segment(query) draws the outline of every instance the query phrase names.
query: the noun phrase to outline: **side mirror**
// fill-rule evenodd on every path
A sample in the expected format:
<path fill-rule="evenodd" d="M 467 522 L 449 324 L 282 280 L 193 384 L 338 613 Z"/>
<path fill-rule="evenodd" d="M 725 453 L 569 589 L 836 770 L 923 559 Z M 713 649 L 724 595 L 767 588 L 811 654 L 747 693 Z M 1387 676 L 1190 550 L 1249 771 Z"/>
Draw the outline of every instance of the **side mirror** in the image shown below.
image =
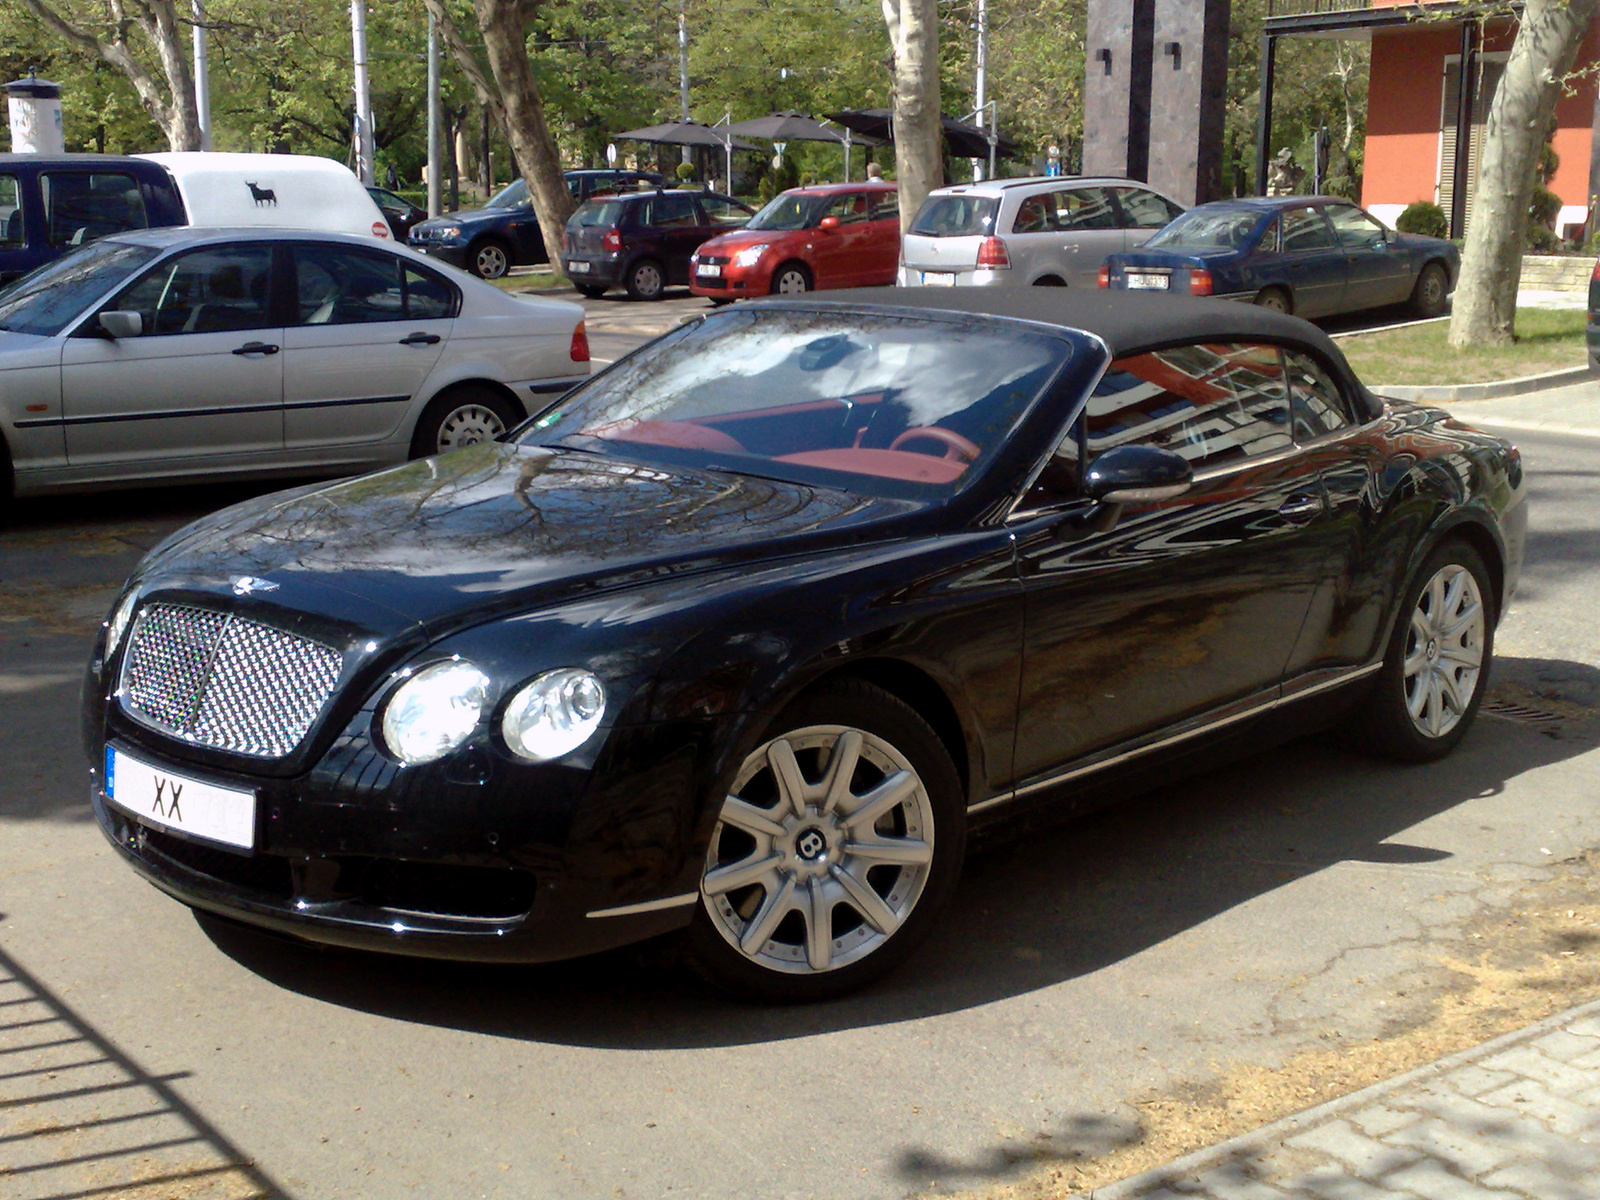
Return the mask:
<path fill-rule="evenodd" d="M 840 224 L 839 218 L 835 216 L 827 216 L 822 218 L 819 224 L 819 228 L 825 231 L 832 232 L 837 230 Z"/>
<path fill-rule="evenodd" d="M 113 340 L 139 337 L 143 334 L 142 315 L 136 311 L 104 311 L 99 314 L 98 319 L 101 330 Z"/>
<path fill-rule="evenodd" d="M 1110 449 L 1091 462 L 1085 475 L 1084 490 L 1088 498 L 1110 504 L 1157 501 L 1174 498 L 1187 492 L 1192 484 L 1192 468 L 1186 460 L 1171 451 L 1144 445 L 1125 445 Z"/>

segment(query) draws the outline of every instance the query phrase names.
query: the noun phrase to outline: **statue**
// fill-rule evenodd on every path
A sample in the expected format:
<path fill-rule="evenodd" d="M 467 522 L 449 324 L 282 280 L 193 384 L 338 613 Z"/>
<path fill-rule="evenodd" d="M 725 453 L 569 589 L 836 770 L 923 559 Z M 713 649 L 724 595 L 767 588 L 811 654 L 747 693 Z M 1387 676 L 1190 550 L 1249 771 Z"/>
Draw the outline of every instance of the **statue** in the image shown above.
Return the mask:
<path fill-rule="evenodd" d="M 1298 193 L 1305 175 L 1304 169 L 1295 162 L 1290 148 L 1285 147 L 1272 159 L 1268 175 L 1267 195 L 1275 196 L 1292 195 Z"/>

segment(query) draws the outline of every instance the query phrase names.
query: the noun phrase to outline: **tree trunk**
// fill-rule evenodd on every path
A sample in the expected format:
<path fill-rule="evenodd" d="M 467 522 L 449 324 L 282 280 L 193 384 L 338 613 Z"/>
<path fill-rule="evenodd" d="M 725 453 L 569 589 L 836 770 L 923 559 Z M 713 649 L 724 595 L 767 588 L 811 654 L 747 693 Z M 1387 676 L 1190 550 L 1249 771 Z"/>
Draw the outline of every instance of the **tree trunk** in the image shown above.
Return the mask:
<path fill-rule="evenodd" d="M 891 108 L 901 229 L 904 234 L 929 192 L 943 183 L 937 0 L 880 0 L 891 46 L 892 100 Z"/>
<path fill-rule="evenodd" d="M 515 0 L 473 0 L 489 63 L 504 107 L 506 131 L 515 160 L 521 166 L 551 264 L 559 264 L 565 224 L 575 207 L 562 175 L 558 147 L 550 134 L 526 49 L 522 6 Z"/>
<path fill-rule="evenodd" d="M 141 0 L 133 17 L 126 16 L 119 0 L 110 0 L 106 8 L 114 24 L 114 36 L 108 41 L 68 21 L 42 0 L 21 0 L 22 4 L 55 33 L 82 50 L 96 55 L 123 73 L 132 84 L 143 108 L 162 130 L 172 151 L 200 150 L 201 137 L 194 80 L 175 0 Z M 166 95 L 155 76 L 131 53 L 126 40 L 129 25 L 138 24 L 152 43 L 166 79 Z"/>
<path fill-rule="evenodd" d="M 1523 241 L 1536 171 L 1551 116 L 1582 38 L 1600 8 L 1600 0 L 1526 0 L 1506 66 L 1488 116 L 1471 224 L 1467 233 L 1449 333 L 1449 345 L 1459 348 L 1477 344 L 1508 344 L 1514 340 L 1514 320 Z"/>

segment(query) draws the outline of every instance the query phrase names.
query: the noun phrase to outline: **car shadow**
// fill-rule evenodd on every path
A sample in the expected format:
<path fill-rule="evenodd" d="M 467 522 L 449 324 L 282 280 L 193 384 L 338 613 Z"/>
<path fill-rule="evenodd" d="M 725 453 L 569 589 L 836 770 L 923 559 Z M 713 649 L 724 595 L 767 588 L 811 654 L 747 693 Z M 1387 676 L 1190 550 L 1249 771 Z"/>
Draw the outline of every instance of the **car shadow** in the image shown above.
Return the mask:
<path fill-rule="evenodd" d="M 944 923 L 903 967 L 862 993 L 832 1003 L 794 1008 L 749 1008 L 699 986 L 685 969 L 664 970 L 667 942 L 558 964 L 527 966 L 466 965 L 307 947 L 206 918 L 202 924 L 216 945 L 244 966 L 282 987 L 335 1004 L 413 1022 L 557 1044 L 624 1049 L 714 1047 L 774 1041 L 959 1011 L 1046 988 L 1118 963 L 1252 899 L 1338 863 L 1431 864 L 1451 856 L 1398 835 L 1453 807 L 1503 792 L 1509 780 L 1592 749 L 1600 732 L 1592 718 L 1576 718 L 1568 727 L 1518 723 L 1485 714 L 1451 758 L 1428 766 L 1398 766 L 1358 756 L 1329 735 L 1307 738 L 1233 766 L 1133 798 L 1093 815 L 982 850 L 973 856 Z M 1595 688 L 1600 672 L 1583 664 L 1506 660 L 1505 672 L 1523 681 L 1556 676 Z"/>

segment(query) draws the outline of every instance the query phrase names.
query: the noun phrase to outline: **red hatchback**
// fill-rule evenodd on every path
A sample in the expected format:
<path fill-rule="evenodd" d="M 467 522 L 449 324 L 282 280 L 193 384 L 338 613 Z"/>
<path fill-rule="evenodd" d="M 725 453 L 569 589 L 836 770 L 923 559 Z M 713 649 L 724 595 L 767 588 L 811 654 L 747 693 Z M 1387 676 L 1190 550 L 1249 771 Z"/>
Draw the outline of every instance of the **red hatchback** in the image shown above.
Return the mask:
<path fill-rule="evenodd" d="M 690 287 L 693 293 L 722 301 L 755 295 L 894 284 L 897 272 L 900 237 L 896 185 L 880 181 L 795 188 L 776 196 L 739 231 L 721 235 L 702 244 L 691 262 Z"/>

